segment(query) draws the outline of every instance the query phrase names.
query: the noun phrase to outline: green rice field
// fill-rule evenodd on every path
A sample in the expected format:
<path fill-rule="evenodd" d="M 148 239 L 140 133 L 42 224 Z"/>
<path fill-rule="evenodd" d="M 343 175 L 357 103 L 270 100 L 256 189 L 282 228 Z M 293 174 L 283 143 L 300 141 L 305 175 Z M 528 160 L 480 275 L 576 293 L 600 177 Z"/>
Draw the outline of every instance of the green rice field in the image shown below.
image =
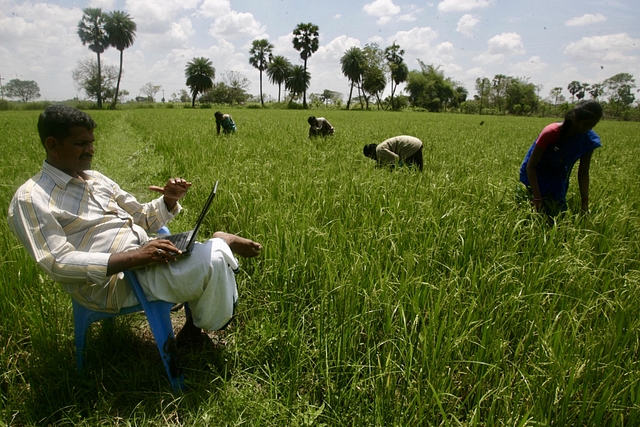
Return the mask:
<path fill-rule="evenodd" d="M 568 199 L 570 210 L 552 224 L 516 199 L 520 162 L 540 130 L 554 119 L 397 112 L 320 110 L 230 109 L 239 131 L 231 136 L 216 136 L 213 109 L 158 109 L 89 112 L 97 122 L 94 166 L 145 202 L 157 196 L 146 189 L 179 175 L 195 183 L 182 203 L 185 209 L 169 226 L 173 232 L 189 230 L 214 181 L 220 181 L 215 204 L 205 223 L 205 233 L 226 230 L 262 242 L 262 256 L 240 262 L 238 314 L 227 331 L 211 333 L 211 346 L 180 351 L 188 390 L 173 395 L 143 314 L 120 317 L 112 328 L 93 325 L 85 372 L 76 372 L 71 299 L 39 270 L 4 222 L 0 220 L 0 426 L 634 426 L 640 421 L 640 123 L 602 121 L 595 129 L 604 143 L 591 160 L 590 214 L 579 215 L 580 199 L 574 170 Z M 35 130 L 39 111 L 1 111 L 2 147 L 0 202 L 4 215 L 16 188 L 40 169 L 45 154 Z M 361 154 L 363 145 L 401 134 L 415 135 L 424 141 L 424 171 L 380 169 Z M 308 140 L 308 115 L 324 116 L 337 128 L 335 137 Z M 183 320 L 175 313 L 176 331 Z"/>

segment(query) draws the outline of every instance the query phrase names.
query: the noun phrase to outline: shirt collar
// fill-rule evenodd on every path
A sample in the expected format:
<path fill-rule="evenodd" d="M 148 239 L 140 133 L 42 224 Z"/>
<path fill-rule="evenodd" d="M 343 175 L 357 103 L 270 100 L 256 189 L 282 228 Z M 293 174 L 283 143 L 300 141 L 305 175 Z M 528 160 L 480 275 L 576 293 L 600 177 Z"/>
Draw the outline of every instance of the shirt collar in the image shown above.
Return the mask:
<path fill-rule="evenodd" d="M 65 189 L 71 180 L 80 181 L 76 178 L 72 177 L 69 175 L 51 165 L 45 160 L 42 168 L 43 172 L 50 176 L 57 186 Z M 87 176 L 87 181 L 92 181 L 93 179 L 90 171 L 85 171 L 85 175 Z"/>

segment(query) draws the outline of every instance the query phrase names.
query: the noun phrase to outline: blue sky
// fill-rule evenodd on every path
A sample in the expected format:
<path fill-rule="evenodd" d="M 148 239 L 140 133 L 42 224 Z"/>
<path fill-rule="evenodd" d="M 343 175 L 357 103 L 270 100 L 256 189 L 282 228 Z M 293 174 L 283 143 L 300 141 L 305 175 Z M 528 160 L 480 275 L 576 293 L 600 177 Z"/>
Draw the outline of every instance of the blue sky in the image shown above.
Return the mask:
<path fill-rule="evenodd" d="M 356 1 L 352 0 L 312 2 L 297 0 L 86 0 L 30 1 L 0 0 L 0 75 L 3 84 L 12 79 L 35 80 L 39 85 L 43 99 L 55 101 L 85 95 L 76 89 L 71 74 L 78 61 L 95 55 L 80 43 L 76 29 L 84 7 L 101 7 L 104 11 L 123 10 L 130 14 L 138 26 L 136 43 L 124 53 L 124 74 L 121 86 L 134 97 L 147 82 L 162 86 L 156 100 L 185 88 L 184 67 L 194 57 L 203 56 L 212 60 L 218 81 L 228 71 L 240 72 L 251 80 L 250 93 L 259 94 L 259 73 L 248 62 L 251 40 L 265 38 L 275 45 L 274 53 L 286 56 L 295 64 L 302 63 L 291 42 L 293 29 L 299 22 L 312 22 L 320 28 L 320 49 L 307 61 L 312 80 L 310 94 L 328 89 L 348 95 L 349 85 L 340 70 L 339 59 L 349 47 L 375 42 L 384 48 L 395 42 L 405 50 L 404 58 L 410 70 L 419 69 L 418 59 L 441 67 L 445 74 L 464 84 L 472 97 L 476 78 L 503 74 L 525 78 L 541 87 L 540 95 L 546 98 L 553 87 L 563 87 L 565 96 L 570 97 L 566 87 L 572 80 L 594 84 L 623 71 L 640 78 L 640 0 L 447 0 L 425 1 L 386 0 Z M 118 50 L 108 49 L 103 56 L 103 63 L 118 65 Z M 265 77 L 263 92 L 277 98 L 277 89 Z"/>

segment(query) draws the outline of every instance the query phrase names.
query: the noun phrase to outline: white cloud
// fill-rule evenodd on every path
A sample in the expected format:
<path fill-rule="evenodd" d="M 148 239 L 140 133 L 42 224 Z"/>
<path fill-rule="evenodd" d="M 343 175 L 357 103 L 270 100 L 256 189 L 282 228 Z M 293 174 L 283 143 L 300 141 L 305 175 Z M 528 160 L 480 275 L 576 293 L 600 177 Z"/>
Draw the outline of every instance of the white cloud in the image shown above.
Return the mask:
<path fill-rule="evenodd" d="M 191 21 L 189 18 L 183 17 L 177 22 L 172 23 L 169 33 L 170 38 L 178 41 L 185 42 L 192 36 L 193 36 L 195 32 L 193 29 Z"/>
<path fill-rule="evenodd" d="M 409 54 L 417 54 L 422 55 L 432 53 L 433 49 L 430 44 L 431 40 L 435 40 L 438 36 L 438 33 L 429 27 L 416 27 L 408 31 L 399 31 L 393 36 L 388 38 L 389 43 L 395 42 L 399 45 Z"/>
<path fill-rule="evenodd" d="M 415 15 L 411 14 L 404 14 L 400 16 L 399 16 L 397 20 L 399 22 L 412 22 L 417 20 L 417 18 Z"/>
<path fill-rule="evenodd" d="M 540 57 L 536 55 L 531 57 L 525 61 L 519 62 L 511 66 L 511 73 L 517 76 L 526 76 L 533 77 L 540 74 L 548 68 L 548 64 L 543 61 Z"/>
<path fill-rule="evenodd" d="M 251 13 L 241 13 L 232 11 L 224 15 L 216 17 L 213 24 L 210 27 L 208 33 L 213 36 L 219 38 L 230 38 L 230 39 L 243 37 L 254 38 L 265 34 L 266 27 L 255 20 Z"/>
<path fill-rule="evenodd" d="M 586 14 L 580 17 L 575 17 L 568 20 L 565 24 L 567 26 L 583 26 L 605 21 L 607 20 L 606 16 L 599 14 Z"/>
<path fill-rule="evenodd" d="M 588 37 L 584 37 L 577 42 L 570 43 L 565 49 L 564 53 L 576 59 L 604 59 L 607 55 L 618 54 L 625 52 L 636 50 L 640 50 L 640 39 L 631 38 L 627 33 L 619 33 L 609 35 Z"/>
<path fill-rule="evenodd" d="M 354 46 L 360 47 L 360 41 L 342 34 L 341 36 L 335 38 L 330 42 L 324 46 L 320 46 L 317 52 L 312 57 L 312 62 L 318 62 L 333 65 L 339 62 L 340 58 L 343 56 L 345 51 Z"/>
<path fill-rule="evenodd" d="M 473 37 L 473 31 L 476 26 L 480 21 L 478 17 L 471 14 L 464 14 L 458 22 L 456 30 L 457 31 L 468 37 Z"/>
<path fill-rule="evenodd" d="M 480 8 L 485 8 L 490 5 L 491 1 L 489 0 L 444 0 L 438 4 L 438 10 L 442 12 L 464 12 Z"/>
<path fill-rule="evenodd" d="M 484 64 L 495 64 L 504 61 L 505 57 L 503 54 L 492 54 L 485 52 L 473 58 L 474 61 L 483 63 Z"/>
<path fill-rule="evenodd" d="M 511 32 L 509 33 L 502 33 L 491 38 L 488 42 L 488 53 L 492 55 L 507 55 L 522 54 L 526 52 L 523 45 L 521 35 Z"/>
<path fill-rule="evenodd" d="M 199 0 L 127 0 L 125 9 L 131 16 L 138 26 L 139 30 L 156 33 L 165 31 L 175 19 L 178 12 L 184 10 L 195 9 Z"/>
<path fill-rule="evenodd" d="M 113 9 L 114 9 L 114 4 L 115 0 L 91 0 L 86 7 L 99 8 L 103 9 L 103 11 L 109 11 Z"/>
<path fill-rule="evenodd" d="M 454 57 L 455 50 L 453 44 L 449 42 L 444 42 L 437 45 L 435 49 L 436 58 L 439 58 L 439 63 L 448 62 L 452 61 Z"/>
<path fill-rule="evenodd" d="M 465 77 L 474 79 L 479 77 L 485 75 L 485 70 L 481 67 L 475 67 L 468 69 L 465 73 Z"/>
<path fill-rule="evenodd" d="M 473 58 L 474 61 L 480 62 L 486 64 L 494 64 L 502 62 L 509 56 L 517 54 L 523 54 L 525 51 L 522 41 L 521 36 L 516 33 L 502 33 L 491 38 L 488 42 L 488 50 Z"/>
<path fill-rule="evenodd" d="M 205 18 L 213 18 L 230 13 L 232 11 L 231 6 L 229 0 L 204 0 L 202 4 L 198 10 L 199 15 Z"/>
<path fill-rule="evenodd" d="M 400 7 L 394 4 L 392 0 L 375 0 L 374 2 L 366 4 L 363 8 L 364 11 L 370 15 L 381 17 L 386 16 L 395 15 L 399 13 L 401 9 Z"/>
<path fill-rule="evenodd" d="M 340 19 L 341 18 L 341 14 L 337 14 L 333 16 L 335 20 L 336 19 Z"/>

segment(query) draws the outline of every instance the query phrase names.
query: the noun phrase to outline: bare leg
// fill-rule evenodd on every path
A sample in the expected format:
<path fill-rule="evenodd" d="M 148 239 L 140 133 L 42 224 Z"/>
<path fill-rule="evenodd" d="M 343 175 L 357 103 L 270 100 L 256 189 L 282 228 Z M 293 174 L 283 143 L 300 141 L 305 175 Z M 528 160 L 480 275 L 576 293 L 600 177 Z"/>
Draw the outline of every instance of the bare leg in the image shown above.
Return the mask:
<path fill-rule="evenodd" d="M 213 238 L 220 238 L 224 240 L 235 254 L 248 258 L 258 256 L 262 250 L 262 246 L 261 244 L 245 238 L 232 234 L 220 231 L 213 234 Z"/>

